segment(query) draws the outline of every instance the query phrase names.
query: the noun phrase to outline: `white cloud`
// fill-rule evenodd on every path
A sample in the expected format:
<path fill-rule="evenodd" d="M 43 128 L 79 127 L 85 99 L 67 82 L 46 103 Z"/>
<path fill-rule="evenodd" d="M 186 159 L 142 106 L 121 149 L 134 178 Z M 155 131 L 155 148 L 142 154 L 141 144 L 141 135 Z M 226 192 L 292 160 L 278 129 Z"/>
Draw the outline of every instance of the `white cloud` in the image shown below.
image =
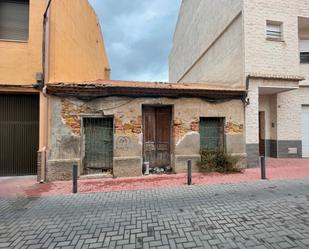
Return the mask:
<path fill-rule="evenodd" d="M 168 55 L 170 50 L 180 3 L 180 0 L 153 0 L 149 1 L 141 0 L 89 0 L 96 11 L 101 23 L 103 30 L 105 42 L 111 65 L 113 79 L 135 80 L 148 81 L 168 81 Z"/>

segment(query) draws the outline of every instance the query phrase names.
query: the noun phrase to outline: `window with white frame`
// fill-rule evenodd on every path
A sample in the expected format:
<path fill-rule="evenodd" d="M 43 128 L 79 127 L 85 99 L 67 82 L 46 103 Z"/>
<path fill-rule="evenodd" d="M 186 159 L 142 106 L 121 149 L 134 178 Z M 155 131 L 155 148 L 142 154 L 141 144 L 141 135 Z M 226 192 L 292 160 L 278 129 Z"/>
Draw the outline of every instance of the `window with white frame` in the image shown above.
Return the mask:
<path fill-rule="evenodd" d="M 272 21 L 268 20 L 266 23 L 266 37 L 268 40 L 281 41 L 283 40 L 283 26 L 282 22 Z"/>
<path fill-rule="evenodd" d="M 307 40 L 300 40 L 300 62 L 303 63 L 309 63 L 309 39 Z"/>
<path fill-rule="evenodd" d="M 26 41 L 28 40 L 29 26 L 29 0 L 0 0 L 0 39 L 7 40 L 13 40 Z"/>

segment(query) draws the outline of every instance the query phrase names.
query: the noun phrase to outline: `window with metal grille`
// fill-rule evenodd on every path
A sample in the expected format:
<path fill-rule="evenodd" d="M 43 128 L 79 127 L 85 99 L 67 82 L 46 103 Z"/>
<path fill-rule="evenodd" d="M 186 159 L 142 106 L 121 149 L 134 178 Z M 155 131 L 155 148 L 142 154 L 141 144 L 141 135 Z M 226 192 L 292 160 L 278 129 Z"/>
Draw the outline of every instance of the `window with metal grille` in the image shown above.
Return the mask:
<path fill-rule="evenodd" d="M 266 37 L 268 40 L 281 41 L 283 40 L 282 23 L 282 22 L 271 21 L 267 21 L 266 24 Z"/>
<path fill-rule="evenodd" d="M 15 40 L 26 41 L 28 40 L 29 26 L 29 0 L 1 0 L 0 3 L 0 39 L 9 40 Z"/>
<path fill-rule="evenodd" d="M 113 118 L 105 117 L 101 118 L 91 117 L 83 118 L 84 139 L 85 153 L 84 160 L 84 164 L 86 169 L 90 169 L 95 170 L 99 172 L 108 169 L 112 169 L 113 161 Z"/>
<path fill-rule="evenodd" d="M 224 127 L 225 119 L 223 118 L 216 117 L 213 117 L 209 118 L 200 118 L 200 141 L 201 149 L 222 150 L 224 149 Z"/>
<path fill-rule="evenodd" d="M 309 40 L 300 40 L 300 62 L 303 63 L 309 63 Z"/>

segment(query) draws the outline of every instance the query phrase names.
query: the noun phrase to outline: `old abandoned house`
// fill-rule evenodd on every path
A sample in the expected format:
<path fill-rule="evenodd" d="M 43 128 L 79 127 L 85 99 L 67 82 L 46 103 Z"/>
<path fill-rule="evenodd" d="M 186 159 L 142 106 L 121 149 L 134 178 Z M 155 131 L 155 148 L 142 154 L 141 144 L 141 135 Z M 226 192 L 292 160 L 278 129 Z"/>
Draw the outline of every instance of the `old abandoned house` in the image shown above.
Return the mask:
<path fill-rule="evenodd" d="M 199 153 L 201 144 L 213 148 L 224 147 L 231 153 L 240 155 L 244 158 L 241 163 L 245 165 L 244 124 L 244 100 L 247 92 L 242 89 L 225 89 L 204 84 L 160 83 L 101 80 L 92 82 L 74 83 L 47 83 L 47 90 L 50 106 L 49 114 L 50 124 L 48 139 L 48 153 L 46 164 L 46 180 L 67 179 L 71 177 L 73 164 L 79 164 L 79 175 L 96 174 L 110 169 L 116 177 L 142 176 L 142 164 L 149 161 L 151 167 L 171 167 L 176 173 L 185 171 L 187 160 L 192 159 L 195 165 L 200 157 Z"/>

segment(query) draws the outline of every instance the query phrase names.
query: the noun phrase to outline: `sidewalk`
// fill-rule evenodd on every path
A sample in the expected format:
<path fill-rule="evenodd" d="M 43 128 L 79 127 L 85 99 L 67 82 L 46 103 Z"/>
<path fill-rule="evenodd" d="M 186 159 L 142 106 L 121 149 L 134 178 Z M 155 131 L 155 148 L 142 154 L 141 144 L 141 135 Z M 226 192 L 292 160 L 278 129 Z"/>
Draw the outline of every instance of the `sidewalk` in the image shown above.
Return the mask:
<path fill-rule="evenodd" d="M 186 185 L 186 174 L 177 174 L 173 175 L 154 175 L 129 178 L 105 179 L 79 180 L 78 183 L 78 193 L 101 192 L 124 191 L 159 188 L 171 188 Z M 10 180 L 0 180 L 0 197 L 12 197 L 23 196 L 27 197 L 48 196 L 62 195 L 71 194 L 72 190 L 72 181 L 63 181 L 40 184 L 36 182 L 34 178 L 29 179 L 25 178 L 18 179 L 13 178 Z M 309 177 L 309 159 L 269 159 L 267 162 L 267 180 L 301 179 Z M 229 174 L 225 174 L 213 173 L 209 174 L 193 173 L 193 185 L 199 185 L 222 184 L 244 182 L 254 182 L 260 180 L 260 168 L 246 169 L 243 173 Z"/>

